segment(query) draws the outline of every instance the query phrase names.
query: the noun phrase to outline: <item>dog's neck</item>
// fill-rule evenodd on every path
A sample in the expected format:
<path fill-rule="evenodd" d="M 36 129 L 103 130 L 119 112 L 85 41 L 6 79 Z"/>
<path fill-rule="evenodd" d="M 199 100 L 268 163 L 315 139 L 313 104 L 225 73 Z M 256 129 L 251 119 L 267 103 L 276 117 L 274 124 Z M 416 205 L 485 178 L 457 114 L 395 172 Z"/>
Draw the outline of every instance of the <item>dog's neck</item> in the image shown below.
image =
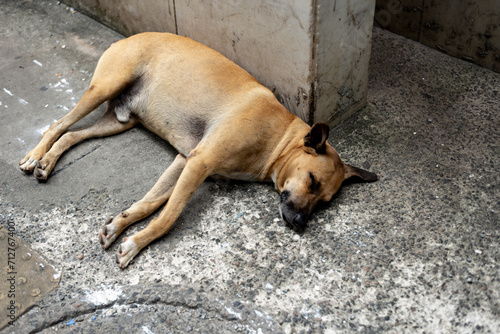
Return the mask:
<path fill-rule="evenodd" d="M 263 168 L 259 174 L 259 179 L 263 181 L 268 180 L 268 181 L 272 180 L 274 183 L 276 188 L 278 189 L 277 178 L 281 171 L 293 154 L 289 154 L 290 151 L 300 146 L 303 136 L 297 136 L 297 133 L 302 132 L 305 134 L 310 130 L 310 126 L 308 125 L 298 117 L 295 117 L 288 127 L 286 127 L 281 139 L 277 144 L 269 156 Z"/>

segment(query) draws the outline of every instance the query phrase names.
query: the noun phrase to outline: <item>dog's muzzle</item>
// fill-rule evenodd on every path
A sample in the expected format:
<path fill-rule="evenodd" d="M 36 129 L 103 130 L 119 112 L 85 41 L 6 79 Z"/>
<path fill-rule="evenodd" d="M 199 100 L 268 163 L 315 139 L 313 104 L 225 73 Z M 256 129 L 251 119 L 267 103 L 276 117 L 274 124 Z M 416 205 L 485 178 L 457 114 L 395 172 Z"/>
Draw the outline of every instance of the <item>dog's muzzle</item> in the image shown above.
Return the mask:
<path fill-rule="evenodd" d="M 285 190 L 281 193 L 280 198 L 280 213 L 283 220 L 294 228 L 303 229 L 307 226 L 307 222 L 308 214 L 296 209 L 294 203 L 290 199 L 290 192 Z"/>

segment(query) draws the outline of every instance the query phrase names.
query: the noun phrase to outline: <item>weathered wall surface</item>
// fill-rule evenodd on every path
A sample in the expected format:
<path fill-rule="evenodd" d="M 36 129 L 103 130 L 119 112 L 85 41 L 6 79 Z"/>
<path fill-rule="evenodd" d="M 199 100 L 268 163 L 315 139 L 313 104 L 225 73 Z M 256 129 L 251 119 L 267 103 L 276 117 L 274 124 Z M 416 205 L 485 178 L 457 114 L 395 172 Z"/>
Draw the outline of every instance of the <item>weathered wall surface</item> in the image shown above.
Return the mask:
<path fill-rule="evenodd" d="M 323 0 L 320 5 L 317 17 L 318 36 L 317 49 L 317 70 L 316 77 L 317 83 L 316 118 L 337 124 L 350 116 L 353 110 L 357 110 L 366 104 L 367 81 L 371 49 L 374 8 L 374 1 L 335 1 Z"/>
<path fill-rule="evenodd" d="M 375 19 L 382 27 L 437 49 L 445 53 L 477 64 L 500 73 L 500 1 L 496 0 L 468 1 L 461 1 L 447 0 L 443 1 L 425 0 L 377 0 Z"/>
<path fill-rule="evenodd" d="M 290 110 L 305 120 L 308 120 L 311 92 L 310 83 L 312 79 L 310 72 L 311 63 L 312 33 L 311 29 L 312 23 L 311 7 L 310 3 L 302 0 L 262 0 L 249 2 L 245 0 L 234 0 L 230 1 L 215 1 L 208 3 L 197 1 L 181 3 L 176 1 L 176 7 L 178 31 L 180 35 L 188 36 L 217 50 L 247 70 L 267 87 L 273 90 L 283 104 Z"/>
<path fill-rule="evenodd" d="M 114 29 L 126 36 L 145 31 L 162 31 L 176 33 L 175 12 L 175 0 L 142 0 L 138 1 L 134 0 L 64 0 L 63 2 L 83 12 L 89 16 Z"/>
<path fill-rule="evenodd" d="M 323 0 L 267 0 L 247 1 L 241 0 L 219 1 L 202 1 L 148 0 L 142 1 L 122 0 L 64 0 L 68 4 L 126 35 L 147 31 L 166 31 L 190 37 L 217 50 L 247 70 L 275 93 L 279 100 L 292 112 L 309 122 L 320 121 L 335 125 L 365 104 L 369 57 L 371 46 L 371 32 L 375 0 L 363 1 L 347 0 L 342 2 Z"/>

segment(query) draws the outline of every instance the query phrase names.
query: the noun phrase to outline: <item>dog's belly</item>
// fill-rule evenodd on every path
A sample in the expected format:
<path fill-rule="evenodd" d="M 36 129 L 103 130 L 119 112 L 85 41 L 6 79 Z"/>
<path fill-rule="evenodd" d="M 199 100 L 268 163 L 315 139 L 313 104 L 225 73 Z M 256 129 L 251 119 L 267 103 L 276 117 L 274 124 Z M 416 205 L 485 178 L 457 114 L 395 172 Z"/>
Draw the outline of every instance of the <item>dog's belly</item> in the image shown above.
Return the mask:
<path fill-rule="evenodd" d="M 156 87 L 152 87 L 151 82 L 147 85 L 140 79 L 111 102 L 114 108 L 117 119 L 121 122 L 127 122 L 132 115 L 138 118 L 142 125 L 168 142 L 173 146 L 182 154 L 186 156 L 194 149 L 205 135 L 210 122 L 217 110 L 214 105 L 209 108 L 201 105 L 199 101 L 192 100 L 190 101 L 183 96 L 180 99 L 176 92 L 169 91 L 168 86 L 164 85 L 160 88 Z"/>
<path fill-rule="evenodd" d="M 178 152 L 185 156 L 196 147 L 203 137 L 205 133 L 207 125 L 206 120 L 200 117 L 193 116 L 186 119 L 181 119 L 170 113 L 172 112 L 153 112 L 149 113 L 151 114 L 140 118 L 140 122 L 149 130 L 170 143 Z"/>
<path fill-rule="evenodd" d="M 246 181 L 258 181 L 258 175 L 242 172 L 233 172 L 229 173 L 220 173 L 213 176 L 214 178 L 221 179 L 230 179 Z"/>
<path fill-rule="evenodd" d="M 113 102 L 118 120 L 125 123 L 133 115 L 138 118 L 141 124 L 151 131 L 170 143 L 178 151 L 186 157 L 210 132 L 224 131 L 220 125 L 220 119 L 235 119 L 251 105 L 257 95 L 266 96 L 272 93 L 262 86 L 254 86 L 243 94 L 239 94 L 237 99 L 232 99 L 223 94 L 216 94 L 211 87 L 207 87 L 202 83 L 196 83 L 196 88 L 192 87 L 191 82 L 177 83 L 173 88 L 170 82 L 152 82 L 143 83 L 139 80 L 116 98 Z M 236 175 L 235 179 L 250 180 L 250 176 Z M 188 94 L 177 91 L 182 87 L 195 93 Z"/>

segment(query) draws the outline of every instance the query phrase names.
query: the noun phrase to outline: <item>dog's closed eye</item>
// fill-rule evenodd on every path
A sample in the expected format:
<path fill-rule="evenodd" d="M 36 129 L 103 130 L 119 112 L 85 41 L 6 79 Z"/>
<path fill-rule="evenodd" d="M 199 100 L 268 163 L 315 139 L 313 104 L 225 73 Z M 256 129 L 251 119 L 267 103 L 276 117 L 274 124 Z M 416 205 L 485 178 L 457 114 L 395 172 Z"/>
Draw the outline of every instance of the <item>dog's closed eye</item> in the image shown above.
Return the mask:
<path fill-rule="evenodd" d="M 321 186 L 321 183 L 316 181 L 315 175 L 310 172 L 309 171 L 309 175 L 311 179 L 311 183 L 309 186 L 311 193 L 317 193 L 319 190 Z"/>

